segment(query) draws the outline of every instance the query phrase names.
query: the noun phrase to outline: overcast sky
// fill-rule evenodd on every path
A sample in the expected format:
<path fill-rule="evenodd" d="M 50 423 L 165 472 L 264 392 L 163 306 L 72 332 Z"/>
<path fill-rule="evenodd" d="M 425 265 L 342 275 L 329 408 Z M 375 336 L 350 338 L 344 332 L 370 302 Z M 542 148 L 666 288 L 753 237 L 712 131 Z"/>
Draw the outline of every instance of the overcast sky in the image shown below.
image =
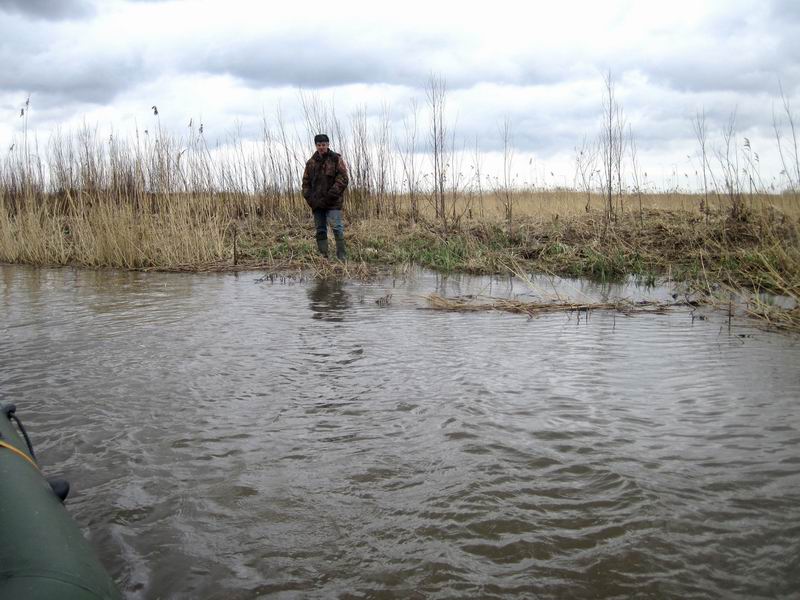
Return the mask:
<path fill-rule="evenodd" d="M 636 137 L 644 166 L 657 176 L 673 171 L 690 172 L 696 150 L 690 119 L 705 108 L 712 139 L 717 136 L 735 109 L 740 138 L 748 137 L 769 176 L 779 172 L 772 125 L 780 81 L 787 96 L 800 110 L 800 0 L 746 1 L 742 0 L 646 2 L 625 1 L 471 2 L 360 2 L 341 0 L 319 4 L 244 1 L 0 0 L 0 140 L 6 150 L 21 130 L 20 110 L 30 95 L 29 128 L 44 140 L 56 127 L 74 128 L 85 122 L 124 132 L 154 125 L 151 105 L 158 105 L 161 126 L 183 136 L 190 118 L 202 122 L 210 140 L 224 139 L 238 126 L 244 136 L 257 136 L 263 115 L 273 118 L 278 104 L 287 121 L 299 118 L 298 89 L 332 101 L 343 119 L 359 106 L 376 115 L 387 106 L 398 125 L 415 97 L 425 106 L 425 83 L 433 72 L 447 80 L 449 118 L 460 138 L 491 152 L 500 148 L 499 126 L 506 117 L 511 121 L 516 160 L 527 165 L 531 159 L 543 170 L 555 169 L 571 181 L 570 157 L 585 135 L 594 138 L 599 132 L 604 73 L 612 72 L 618 96 Z"/>

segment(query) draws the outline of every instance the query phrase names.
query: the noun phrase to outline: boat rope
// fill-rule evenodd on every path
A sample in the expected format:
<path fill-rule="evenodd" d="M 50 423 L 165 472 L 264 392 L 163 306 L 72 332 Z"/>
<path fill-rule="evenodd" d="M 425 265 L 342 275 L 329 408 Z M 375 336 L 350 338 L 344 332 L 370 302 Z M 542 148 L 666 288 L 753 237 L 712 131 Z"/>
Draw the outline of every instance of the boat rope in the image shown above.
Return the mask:
<path fill-rule="evenodd" d="M 29 462 L 39 471 L 39 468 L 35 461 L 30 457 L 22 451 L 10 444 L 0 439 L 0 448 L 5 448 L 10 450 L 14 453 L 23 458 Z"/>
<path fill-rule="evenodd" d="M 21 421 L 16 414 L 16 405 L 12 404 L 8 404 L 6 405 L 0 405 L 0 409 L 7 417 L 11 422 L 11 420 L 15 421 L 26 442 L 30 455 L 35 461 L 36 459 L 35 453 L 30 439 Z"/>
<path fill-rule="evenodd" d="M 18 427 L 24 438 L 31 456 L 35 462 L 36 458 L 31 441 L 20 419 L 16 415 L 13 411 L 8 414 L 9 419 L 12 420 L 12 419 L 17 423 Z"/>

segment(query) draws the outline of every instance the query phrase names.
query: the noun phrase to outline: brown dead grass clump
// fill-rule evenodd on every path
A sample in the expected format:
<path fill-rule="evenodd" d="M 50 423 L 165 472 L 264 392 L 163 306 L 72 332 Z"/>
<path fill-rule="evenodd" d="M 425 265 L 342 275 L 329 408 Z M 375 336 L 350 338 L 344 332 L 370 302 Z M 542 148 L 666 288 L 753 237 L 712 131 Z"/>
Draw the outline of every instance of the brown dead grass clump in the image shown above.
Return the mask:
<path fill-rule="evenodd" d="M 426 297 L 431 309 L 458 312 L 496 311 L 527 315 L 531 318 L 543 314 L 560 312 L 577 313 L 586 313 L 596 310 L 607 310 L 614 311 L 627 315 L 644 312 L 655 313 L 662 313 L 673 307 L 682 306 L 697 306 L 696 302 L 689 303 L 685 302 L 666 303 L 646 300 L 635 302 L 621 299 L 613 302 L 574 303 L 566 301 L 544 302 L 526 302 L 518 300 L 505 298 L 483 298 L 472 296 L 466 296 L 447 298 L 437 294 L 431 294 Z"/>

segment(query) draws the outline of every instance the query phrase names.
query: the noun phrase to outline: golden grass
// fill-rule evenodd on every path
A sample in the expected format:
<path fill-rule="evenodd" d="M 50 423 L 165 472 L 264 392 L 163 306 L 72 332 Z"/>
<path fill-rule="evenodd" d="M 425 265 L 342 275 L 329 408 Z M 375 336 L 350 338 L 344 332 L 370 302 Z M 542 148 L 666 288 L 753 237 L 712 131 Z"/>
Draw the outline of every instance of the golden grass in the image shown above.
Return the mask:
<path fill-rule="evenodd" d="M 201 210 L 182 198 L 161 205 L 157 212 L 144 211 L 130 204 L 114 204 L 103 202 L 82 205 L 69 212 L 57 212 L 43 205 L 27 205 L 13 215 L 0 202 L 0 260 L 13 263 L 60 265 L 73 264 L 89 267 L 110 267 L 132 269 L 157 267 L 167 269 L 190 265 L 201 266 L 226 257 L 230 251 L 229 229 L 232 222 L 223 213 Z"/>
<path fill-rule="evenodd" d="M 660 208 L 619 212 L 612 221 L 599 211 L 585 212 L 582 195 L 574 192 L 520 197 L 511 228 L 499 215 L 500 205 L 487 198 L 479 206 L 473 199 L 457 197 L 454 208 L 459 219 L 444 224 L 421 209 L 417 219 L 410 219 L 401 202 L 385 206 L 380 217 L 372 216 L 349 219 L 347 234 L 353 260 L 369 264 L 395 265 L 416 262 L 439 269 L 486 273 L 508 270 L 508 264 L 519 264 L 522 269 L 604 277 L 648 271 L 680 271 L 702 265 L 704 278 L 796 293 L 797 251 L 797 219 L 779 207 L 792 208 L 794 199 L 770 197 L 753 200 L 758 205 L 744 220 L 731 219 L 726 211 L 713 211 L 710 216 L 696 210 L 676 211 L 666 208 L 688 200 L 670 195 L 649 197 L 649 204 L 661 204 Z M 150 198 L 146 204 L 83 196 L 66 204 L 50 199 L 9 207 L 0 199 L 0 261 L 25 263 L 137 269 L 208 270 L 253 265 L 273 265 L 276 269 L 299 264 L 328 268 L 316 255 L 311 214 L 302 202 L 284 203 L 291 208 L 274 216 L 266 199 L 175 196 Z"/>
<path fill-rule="evenodd" d="M 759 320 L 769 327 L 781 330 L 800 333 L 800 305 L 797 305 L 793 308 L 787 309 L 768 304 L 756 298 L 749 301 L 746 311 L 748 315 Z"/>
<path fill-rule="evenodd" d="M 567 217 L 585 215 L 587 203 L 590 211 L 603 211 L 606 200 L 600 194 L 592 193 L 588 198 L 585 192 L 566 189 L 515 192 L 511 194 L 514 217 Z M 682 211 L 700 214 L 704 203 L 704 195 L 675 192 L 643 193 L 640 198 L 637 194 L 624 195 L 622 200 L 615 198 L 615 210 L 620 214 L 638 215 L 640 208 L 644 211 Z M 450 210 L 456 217 L 486 219 L 499 222 L 505 218 L 505 199 L 499 195 L 491 192 L 483 194 L 460 194 L 454 199 L 449 199 Z M 743 198 L 744 205 L 753 212 L 776 210 L 790 218 L 800 219 L 800 197 L 789 194 L 756 194 Z M 727 197 L 709 194 L 709 212 L 720 212 L 730 207 Z M 423 198 L 418 201 L 419 212 L 425 218 L 435 218 L 433 202 Z M 387 204 L 393 203 L 407 213 L 411 205 L 408 196 L 400 195 L 393 199 L 384 199 Z"/>

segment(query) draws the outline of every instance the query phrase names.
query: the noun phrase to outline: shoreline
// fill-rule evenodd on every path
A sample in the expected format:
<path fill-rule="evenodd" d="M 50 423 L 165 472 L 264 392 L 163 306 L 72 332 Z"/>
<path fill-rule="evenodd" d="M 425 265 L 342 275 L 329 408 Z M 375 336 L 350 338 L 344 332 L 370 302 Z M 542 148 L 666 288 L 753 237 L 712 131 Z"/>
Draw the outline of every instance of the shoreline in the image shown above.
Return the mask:
<path fill-rule="evenodd" d="M 628 276 L 653 279 L 666 275 L 675 280 L 734 284 L 779 293 L 785 289 L 783 280 L 800 278 L 800 222 L 775 213 L 753 214 L 743 220 L 732 219 L 726 211 L 718 211 L 707 218 L 697 212 L 650 209 L 641 217 L 629 212 L 610 221 L 600 212 L 550 218 L 518 217 L 511 226 L 496 219 L 470 219 L 445 229 L 436 220 L 401 217 L 357 218 L 347 222 L 348 261 L 320 258 L 315 247 L 312 225 L 301 217 L 285 218 L 250 217 L 222 222 L 210 247 L 202 248 L 205 223 L 185 222 L 181 231 L 169 230 L 169 216 L 143 222 L 93 223 L 90 215 L 70 216 L 37 214 L 37 231 L 8 219 L 0 231 L 0 263 L 166 272 L 310 271 L 323 275 L 388 272 L 414 264 L 437 271 L 484 275 L 534 272 L 612 282 Z M 163 243 L 183 246 L 170 253 L 158 251 Z"/>
<path fill-rule="evenodd" d="M 272 219 L 252 213 L 226 220 L 224 205 L 211 214 L 164 209 L 151 215 L 106 205 L 73 215 L 53 215 L 40 212 L 33 221 L 28 214 L 28 231 L 7 217 L 5 231 L 0 230 L 0 259 L 3 263 L 102 270 L 107 268 L 141 272 L 195 273 L 264 271 L 277 275 L 302 272 L 317 278 L 369 279 L 404 271 L 413 265 L 443 273 L 479 275 L 511 274 L 523 278 L 532 273 L 614 282 L 633 277 L 650 286 L 664 280 L 679 283 L 711 300 L 722 293 L 749 291 L 752 299 L 751 315 L 800 332 L 800 250 L 798 221 L 772 208 L 736 215 L 725 209 L 706 214 L 692 211 L 648 209 L 641 213 L 630 211 L 610 218 L 600 211 L 544 217 L 521 215 L 510 224 L 499 219 L 464 219 L 448 226 L 434 219 L 411 219 L 406 215 L 387 215 L 377 218 L 352 218 L 347 224 L 348 262 L 318 256 L 311 226 L 303 211 Z M 795 307 L 785 310 L 765 303 L 759 294 L 764 292 L 792 299 Z"/>

